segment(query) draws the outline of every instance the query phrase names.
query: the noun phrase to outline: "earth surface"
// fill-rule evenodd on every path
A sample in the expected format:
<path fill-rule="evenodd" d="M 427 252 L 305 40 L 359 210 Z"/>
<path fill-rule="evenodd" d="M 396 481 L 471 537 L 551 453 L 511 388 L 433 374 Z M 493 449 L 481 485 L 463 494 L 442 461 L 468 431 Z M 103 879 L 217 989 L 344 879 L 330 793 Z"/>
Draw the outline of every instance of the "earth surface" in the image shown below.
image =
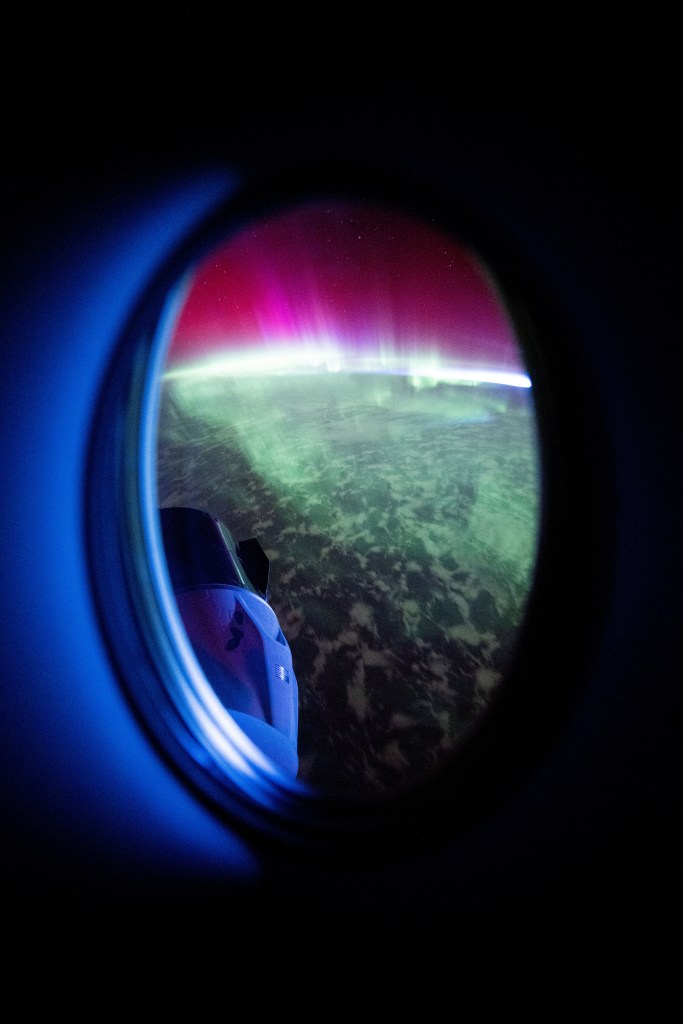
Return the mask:
<path fill-rule="evenodd" d="M 219 377 L 174 376 L 162 382 L 158 431 L 158 504 L 187 505 L 207 510 L 227 525 L 237 540 L 257 536 L 270 559 L 269 599 L 289 643 L 299 686 L 299 778 L 316 786 L 374 797 L 411 787 L 440 769 L 486 717 L 510 667 L 533 580 L 540 506 L 539 453 L 531 390 L 487 385 L 467 386 L 388 374 L 328 373 L 281 376 Z"/>

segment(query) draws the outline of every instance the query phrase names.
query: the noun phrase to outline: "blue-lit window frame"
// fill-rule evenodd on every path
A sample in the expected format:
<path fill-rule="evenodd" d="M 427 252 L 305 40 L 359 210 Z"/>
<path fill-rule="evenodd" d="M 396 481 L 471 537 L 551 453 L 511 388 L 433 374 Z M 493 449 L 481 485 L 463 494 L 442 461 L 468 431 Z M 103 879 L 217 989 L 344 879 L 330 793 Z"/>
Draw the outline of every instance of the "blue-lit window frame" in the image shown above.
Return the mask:
<path fill-rule="evenodd" d="M 549 749 L 566 719 L 577 692 L 575 667 L 599 625 L 595 618 L 555 672 L 551 687 L 546 685 L 550 651 L 565 638 L 565 615 L 586 584 L 577 564 L 577 544 L 568 515 L 568 502 L 583 506 L 576 487 L 599 466 L 605 483 L 605 462 L 596 405 L 586 380 L 582 418 L 572 410 L 571 428 L 582 427 L 581 442 L 573 451 L 561 381 L 572 359 L 572 324 L 522 257 L 487 214 L 460 196 L 439 196 L 414 182 L 397 182 L 395 176 L 346 168 L 308 169 L 248 184 L 234 193 L 210 217 L 201 219 L 148 285 L 123 334 L 110 369 L 93 429 L 89 470 L 87 521 L 94 583 L 102 621 L 123 687 L 143 728 L 175 771 L 217 814 L 314 849 L 344 849 L 347 845 L 392 848 L 459 830 L 505 798 Z M 541 465 L 541 517 L 536 570 L 512 665 L 494 707 L 476 731 L 438 775 L 409 792 L 377 800 L 341 797 L 284 778 L 244 735 L 210 691 L 181 624 L 168 579 L 156 508 L 156 427 L 160 376 L 171 329 L 195 266 L 207 252 L 254 219 L 312 198 L 376 200 L 425 218 L 474 250 L 491 270 L 511 316 L 533 382 Z M 593 554 L 593 596 L 599 600 L 602 559 L 610 557 L 601 543 L 600 521 L 609 516 L 608 481 L 599 518 L 583 507 L 583 543 Z"/>

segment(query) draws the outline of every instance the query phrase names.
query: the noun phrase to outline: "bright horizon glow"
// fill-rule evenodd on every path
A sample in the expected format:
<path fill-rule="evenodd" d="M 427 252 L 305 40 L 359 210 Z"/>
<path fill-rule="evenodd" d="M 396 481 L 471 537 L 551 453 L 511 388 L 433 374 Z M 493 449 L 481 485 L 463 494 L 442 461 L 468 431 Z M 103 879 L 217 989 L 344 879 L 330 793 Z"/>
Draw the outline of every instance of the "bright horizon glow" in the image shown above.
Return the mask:
<path fill-rule="evenodd" d="M 438 358 L 422 351 L 410 356 L 403 357 L 354 353 L 350 354 L 342 349 L 329 345 L 315 348 L 307 346 L 284 348 L 242 350 L 202 360 L 175 366 L 164 373 L 165 380 L 208 379 L 325 373 L 369 373 L 397 375 L 430 380 L 435 383 L 496 384 L 520 388 L 530 388 L 532 384 L 528 375 L 514 371 L 496 370 L 490 367 L 467 366 L 441 363 Z"/>

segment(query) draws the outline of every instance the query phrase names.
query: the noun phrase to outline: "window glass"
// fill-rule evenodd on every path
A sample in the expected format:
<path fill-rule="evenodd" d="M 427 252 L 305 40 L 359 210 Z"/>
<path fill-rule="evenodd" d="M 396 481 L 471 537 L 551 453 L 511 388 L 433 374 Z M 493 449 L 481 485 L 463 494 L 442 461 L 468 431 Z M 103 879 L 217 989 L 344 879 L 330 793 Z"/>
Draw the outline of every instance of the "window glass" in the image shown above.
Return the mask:
<path fill-rule="evenodd" d="M 406 213 L 363 202 L 307 203 L 249 224 L 206 255 L 194 270 L 173 328 L 162 377 L 157 442 L 158 506 L 208 512 L 227 538 L 236 573 L 249 572 L 238 556 L 253 540 L 268 563 L 267 589 L 252 586 L 251 605 L 231 599 L 231 614 L 253 615 L 257 601 L 266 601 L 276 619 L 272 638 L 291 651 L 290 708 L 279 711 L 297 745 L 296 778 L 316 786 L 374 797 L 403 790 L 438 771 L 487 717 L 511 663 L 531 588 L 538 540 L 540 497 L 539 454 L 532 389 L 515 329 L 492 275 L 478 255 L 440 230 Z M 262 679 L 260 698 L 233 705 L 237 712 L 260 705 L 255 717 L 275 728 Z M 225 651 L 234 656 L 236 633 L 248 636 L 247 624 L 224 621 Z M 216 651 L 198 651 L 209 681 Z M 276 659 L 275 674 L 284 672 L 285 659 Z M 189 637 L 199 648 L 201 631 Z"/>

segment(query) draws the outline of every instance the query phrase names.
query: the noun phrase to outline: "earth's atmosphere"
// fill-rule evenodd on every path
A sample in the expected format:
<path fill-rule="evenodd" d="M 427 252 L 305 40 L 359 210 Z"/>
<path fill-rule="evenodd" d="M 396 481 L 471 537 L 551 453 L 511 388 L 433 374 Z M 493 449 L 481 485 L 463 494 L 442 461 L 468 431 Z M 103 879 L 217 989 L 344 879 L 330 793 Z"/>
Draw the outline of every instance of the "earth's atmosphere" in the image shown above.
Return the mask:
<path fill-rule="evenodd" d="M 439 769 L 487 712 L 509 665 L 532 582 L 537 540 L 540 478 L 536 429 L 531 391 L 512 387 L 464 386 L 397 375 L 326 373 L 263 377 L 165 379 L 162 387 L 158 442 L 158 505 L 188 505 L 208 511 L 226 524 L 237 540 L 257 536 L 271 561 L 269 599 L 290 645 L 299 686 L 299 778 L 313 785 L 372 796 L 405 789 Z"/>

